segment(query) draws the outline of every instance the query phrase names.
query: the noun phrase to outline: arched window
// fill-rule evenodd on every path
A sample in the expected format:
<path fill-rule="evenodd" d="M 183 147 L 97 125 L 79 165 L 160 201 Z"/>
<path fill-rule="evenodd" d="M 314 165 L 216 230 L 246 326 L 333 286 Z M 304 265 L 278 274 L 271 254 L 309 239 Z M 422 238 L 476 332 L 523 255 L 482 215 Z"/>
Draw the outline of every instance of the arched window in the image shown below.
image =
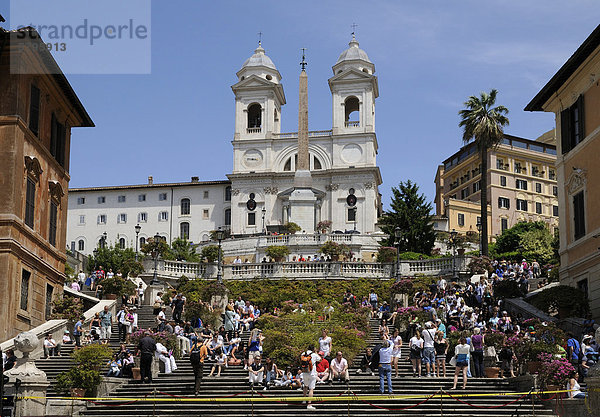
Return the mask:
<path fill-rule="evenodd" d="M 345 101 L 345 127 L 354 127 L 359 126 L 360 121 L 359 106 L 359 102 L 358 98 L 354 96 L 349 96 Z"/>
<path fill-rule="evenodd" d="M 288 158 L 284 165 L 283 171 L 291 171 L 291 158 L 292 157 Z"/>
<path fill-rule="evenodd" d="M 208 234 L 203 234 L 202 237 L 202 241 L 205 242 L 209 241 L 210 238 Z"/>
<path fill-rule="evenodd" d="M 231 224 L 231 209 L 227 208 L 229 209 L 225 209 L 224 216 L 224 222 L 225 226 L 230 226 Z"/>
<path fill-rule="evenodd" d="M 181 206 L 181 215 L 189 215 L 190 213 L 190 209 L 191 203 L 189 198 L 182 198 L 181 201 L 180 208 Z"/>
<path fill-rule="evenodd" d="M 140 239 L 139 237 L 139 245 L 140 249 L 142 247 L 146 244 L 146 239 L 145 237 L 141 237 Z"/>
<path fill-rule="evenodd" d="M 248 129 L 259 129 L 255 132 L 260 132 L 261 125 L 262 109 L 260 105 L 256 103 L 249 105 L 247 112 L 248 116 Z M 248 132 L 251 133 L 253 132 Z"/>
<path fill-rule="evenodd" d="M 313 169 L 316 170 L 320 170 L 322 169 L 322 165 L 320 160 L 315 156 L 313 156 Z"/>
<path fill-rule="evenodd" d="M 126 243 L 125 238 L 121 237 L 120 239 L 119 237 L 119 246 L 121 249 L 125 249 Z"/>
<path fill-rule="evenodd" d="M 82 252 L 83 251 L 85 250 L 85 243 L 83 239 L 80 239 L 78 242 L 78 251 Z"/>
<path fill-rule="evenodd" d="M 189 234 L 190 224 L 187 222 L 183 222 L 181 223 L 180 224 L 180 238 L 183 239 L 188 240 L 189 238 Z"/>
<path fill-rule="evenodd" d="M 298 156 L 296 153 L 293 158 L 293 163 L 292 161 L 292 157 L 289 157 L 284 164 L 283 171 L 295 171 L 298 161 Z M 310 153 L 310 170 L 319 170 L 323 169 L 322 163 L 317 157 Z"/>
<path fill-rule="evenodd" d="M 231 186 L 227 186 L 225 189 L 225 201 L 231 201 Z"/>

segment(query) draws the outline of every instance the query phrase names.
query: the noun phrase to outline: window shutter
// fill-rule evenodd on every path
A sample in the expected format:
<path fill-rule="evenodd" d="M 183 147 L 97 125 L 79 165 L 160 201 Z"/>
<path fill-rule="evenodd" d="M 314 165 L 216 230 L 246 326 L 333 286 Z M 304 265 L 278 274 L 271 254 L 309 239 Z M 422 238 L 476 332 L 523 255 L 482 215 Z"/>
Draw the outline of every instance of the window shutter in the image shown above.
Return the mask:
<path fill-rule="evenodd" d="M 584 114 L 585 116 L 584 101 L 584 95 L 580 95 L 578 99 L 576 104 L 579 112 L 579 118 L 578 122 L 579 126 L 578 130 L 580 134 L 580 141 L 584 140 L 586 136 L 585 131 L 585 119 Z"/>
<path fill-rule="evenodd" d="M 500 196 L 498 199 L 498 208 L 502 208 L 502 199 Z"/>
<path fill-rule="evenodd" d="M 36 86 L 32 85 L 30 93 L 30 104 L 29 123 L 29 127 L 32 132 L 37 136 L 39 131 L 39 121 L 40 99 L 40 90 Z"/>
<path fill-rule="evenodd" d="M 507 209 L 510 209 L 510 199 L 507 198 L 506 201 L 507 205 Z"/>
<path fill-rule="evenodd" d="M 57 145 L 58 135 L 58 124 L 56 118 L 54 114 L 52 114 L 51 119 L 51 131 L 50 148 L 50 152 L 52 156 L 56 158 Z"/>
<path fill-rule="evenodd" d="M 564 154 L 570 151 L 571 147 L 571 133 L 570 122 L 571 114 L 570 109 L 566 109 L 561 112 L 561 137 L 562 153 Z"/>

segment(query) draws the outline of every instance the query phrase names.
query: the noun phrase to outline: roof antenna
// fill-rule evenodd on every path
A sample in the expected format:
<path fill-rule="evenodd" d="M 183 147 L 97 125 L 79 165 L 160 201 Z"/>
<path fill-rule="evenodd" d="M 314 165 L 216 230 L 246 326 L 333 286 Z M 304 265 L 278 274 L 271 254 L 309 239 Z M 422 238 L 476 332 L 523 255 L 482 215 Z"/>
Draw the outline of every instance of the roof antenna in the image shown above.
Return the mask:
<path fill-rule="evenodd" d="M 260 31 L 257 33 L 259 37 L 259 43 L 258 41 L 259 46 L 261 46 L 262 38 L 263 33 Z"/>
<path fill-rule="evenodd" d="M 305 60 L 305 52 L 306 48 L 301 48 L 302 52 L 302 62 L 300 63 L 301 67 L 302 70 L 304 71 L 307 65 L 306 61 Z"/>
<path fill-rule="evenodd" d="M 351 26 L 352 30 L 352 36 L 354 40 L 355 37 L 355 31 L 356 27 L 357 27 L 359 26 L 355 23 L 354 22 Z"/>

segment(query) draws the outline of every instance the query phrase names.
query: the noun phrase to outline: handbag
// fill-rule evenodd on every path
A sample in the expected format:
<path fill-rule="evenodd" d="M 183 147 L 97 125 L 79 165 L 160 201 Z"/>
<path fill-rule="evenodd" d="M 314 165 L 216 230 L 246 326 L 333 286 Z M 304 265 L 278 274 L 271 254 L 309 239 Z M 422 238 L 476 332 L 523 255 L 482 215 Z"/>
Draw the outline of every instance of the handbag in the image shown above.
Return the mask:
<path fill-rule="evenodd" d="M 450 365 L 455 366 L 456 366 L 456 355 L 454 355 L 450 360 Z"/>

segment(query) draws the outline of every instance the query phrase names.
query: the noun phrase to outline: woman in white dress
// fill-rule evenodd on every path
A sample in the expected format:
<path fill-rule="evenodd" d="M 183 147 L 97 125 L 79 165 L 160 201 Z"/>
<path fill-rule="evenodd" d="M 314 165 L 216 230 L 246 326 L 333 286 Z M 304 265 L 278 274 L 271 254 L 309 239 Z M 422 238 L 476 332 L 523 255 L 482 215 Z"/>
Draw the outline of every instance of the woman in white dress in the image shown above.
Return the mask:
<path fill-rule="evenodd" d="M 332 343 L 332 339 L 329 335 L 328 337 L 328 332 L 325 328 L 324 330 L 323 328 L 321 337 L 318 339 L 319 345 L 319 349 L 324 352 L 324 357 L 328 359 L 329 361 L 331 349 Z"/>
<path fill-rule="evenodd" d="M 395 329 L 393 335 L 392 341 L 393 345 L 392 356 L 392 364 L 395 371 L 395 377 L 397 378 L 399 374 L 398 367 L 398 362 L 401 357 L 401 348 L 403 343 L 400 335 L 398 329 Z"/>

